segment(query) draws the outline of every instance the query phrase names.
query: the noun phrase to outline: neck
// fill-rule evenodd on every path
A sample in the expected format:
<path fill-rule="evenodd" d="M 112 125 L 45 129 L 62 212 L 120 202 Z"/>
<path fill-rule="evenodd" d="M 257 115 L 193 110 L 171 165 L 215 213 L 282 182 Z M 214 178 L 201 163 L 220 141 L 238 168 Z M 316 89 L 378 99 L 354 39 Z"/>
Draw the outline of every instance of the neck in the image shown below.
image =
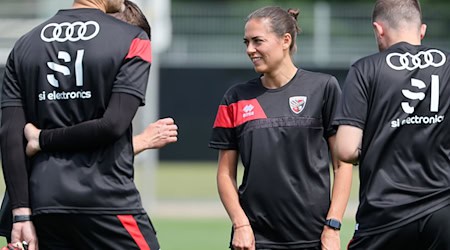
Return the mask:
<path fill-rule="evenodd" d="M 395 29 L 387 30 L 386 43 L 389 47 L 397 43 L 402 42 L 406 42 L 413 45 L 421 45 L 421 39 L 422 39 L 420 30 L 417 29 L 410 26 L 406 26 L 398 29 Z"/>
<path fill-rule="evenodd" d="M 98 1 L 80 0 L 75 0 L 72 6 L 72 8 L 76 9 L 77 8 L 93 8 L 98 9 L 104 12 L 106 12 L 106 7 L 103 3 L 103 1 Z"/>
<path fill-rule="evenodd" d="M 389 47 L 400 42 L 406 42 L 413 45 L 421 45 L 421 40 L 416 38 L 417 37 L 405 36 L 400 36 L 390 39 L 389 40 L 387 43 L 388 47 Z"/>
<path fill-rule="evenodd" d="M 297 67 L 291 62 L 293 61 L 289 61 L 288 63 L 280 65 L 277 70 L 274 71 L 269 73 L 264 73 L 264 74 L 261 78 L 263 84 L 266 88 L 270 89 L 274 89 L 279 88 L 287 84 L 295 75 L 297 71 Z"/>

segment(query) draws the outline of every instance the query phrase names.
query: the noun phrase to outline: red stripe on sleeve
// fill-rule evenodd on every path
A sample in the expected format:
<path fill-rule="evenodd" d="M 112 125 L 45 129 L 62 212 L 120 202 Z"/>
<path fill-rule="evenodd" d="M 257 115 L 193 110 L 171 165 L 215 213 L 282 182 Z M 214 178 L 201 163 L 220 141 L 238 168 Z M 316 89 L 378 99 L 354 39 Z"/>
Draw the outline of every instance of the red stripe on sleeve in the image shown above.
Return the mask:
<path fill-rule="evenodd" d="M 151 250 L 150 247 L 146 241 L 139 228 L 136 221 L 132 215 L 117 215 L 118 219 L 120 220 L 122 224 L 131 236 L 141 250 Z"/>
<path fill-rule="evenodd" d="M 130 46 L 129 51 L 126 57 L 126 59 L 132 58 L 135 57 L 139 57 L 146 61 L 150 63 L 152 62 L 152 58 L 151 41 L 149 40 L 145 40 L 137 38 L 135 38 L 132 42 Z"/>
<path fill-rule="evenodd" d="M 216 119 L 213 126 L 214 128 L 218 127 L 225 128 L 231 128 L 235 127 L 233 125 L 232 112 L 231 107 L 224 105 L 220 105 L 217 114 Z"/>
<path fill-rule="evenodd" d="M 238 126 L 244 123 L 252 120 L 261 119 L 266 119 L 267 117 L 264 111 L 259 103 L 257 99 L 251 99 L 249 100 L 242 100 L 232 104 L 228 106 L 224 105 L 220 105 L 218 111 L 214 125 L 214 128 L 218 127 L 225 128 L 233 128 Z"/>
<path fill-rule="evenodd" d="M 267 117 L 264 111 L 259 103 L 257 99 L 252 99 L 248 100 L 241 100 L 234 104 L 235 106 L 233 110 L 235 111 L 235 125 L 236 127 L 244 123 L 252 120 L 261 119 L 266 119 Z"/>

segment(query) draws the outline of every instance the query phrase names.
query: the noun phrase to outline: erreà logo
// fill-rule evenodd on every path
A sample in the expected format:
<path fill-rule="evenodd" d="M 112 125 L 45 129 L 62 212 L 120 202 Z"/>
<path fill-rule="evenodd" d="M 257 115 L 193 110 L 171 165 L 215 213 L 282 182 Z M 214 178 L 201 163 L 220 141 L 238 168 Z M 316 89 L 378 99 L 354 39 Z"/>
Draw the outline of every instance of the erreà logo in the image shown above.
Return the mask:
<path fill-rule="evenodd" d="M 307 99 L 307 97 L 305 96 L 294 96 L 289 98 L 289 103 L 291 110 L 296 114 L 300 114 L 298 113 L 302 112 L 305 107 Z"/>
<path fill-rule="evenodd" d="M 243 114 L 243 118 L 244 118 L 254 115 L 253 108 L 254 110 L 254 106 L 251 104 L 247 104 L 249 105 L 245 105 L 243 109 L 244 113 Z"/>

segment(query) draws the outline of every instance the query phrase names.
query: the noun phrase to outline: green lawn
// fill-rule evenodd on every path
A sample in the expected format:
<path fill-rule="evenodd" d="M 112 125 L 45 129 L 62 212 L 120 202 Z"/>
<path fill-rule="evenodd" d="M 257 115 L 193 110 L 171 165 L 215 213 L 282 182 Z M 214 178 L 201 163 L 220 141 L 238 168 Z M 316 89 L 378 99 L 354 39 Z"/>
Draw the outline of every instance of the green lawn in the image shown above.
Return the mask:
<path fill-rule="evenodd" d="M 152 172 L 146 171 L 145 166 L 141 166 L 136 169 L 136 182 L 144 199 L 149 196 L 155 196 L 156 201 L 162 201 L 166 200 L 177 201 L 218 201 L 218 199 L 215 176 L 216 172 L 216 163 L 202 162 L 201 163 L 191 162 L 182 163 L 178 162 L 162 162 L 154 172 L 155 178 L 149 178 L 145 175 Z M 230 224 L 229 220 L 226 216 L 210 217 L 201 216 L 191 217 L 186 217 L 183 213 L 183 203 L 180 203 L 180 214 L 172 217 L 151 215 L 155 227 L 158 233 L 158 237 L 162 250 L 213 250 L 228 249 L 230 234 Z M 346 246 L 353 233 L 354 223 L 353 214 L 344 219 L 343 226 L 341 232 L 341 243 L 342 249 L 346 249 Z M 357 197 L 358 182 L 357 179 L 357 169 L 355 169 L 354 177 L 354 183 L 351 196 L 353 203 Z M 0 181 L 0 192 L 4 190 L 3 182 Z M 5 244 L 4 240 L 0 238 L 0 246 Z M 243 175 L 241 170 L 239 176 Z"/>
<path fill-rule="evenodd" d="M 154 223 L 158 234 L 158 238 L 161 245 L 161 249 L 166 250 L 213 250 L 228 249 L 228 246 L 230 238 L 230 224 L 228 219 L 203 219 L 199 218 L 185 219 L 163 219 L 155 218 Z M 346 247 L 353 234 L 354 222 L 350 219 L 345 219 L 343 223 L 343 227 L 341 231 L 341 249 L 346 249 Z"/>
<path fill-rule="evenodd" d="M 156 184 L 156 196 L 163 199 L 169 199 L 173 198 L 178 199 L 209 199 L 218 197 L 216 183 L 216 162 L 161 162 L 156 171 L 155 186 Z M 353 184 L 350 199 L 357 202 L 358 196 L 359 181 L 358 170 L 355 166 L 353 176 Z M 150 184 L 144 177 L 144 180 L 139 180 L 142 178 L 136 177 L 138 186 L 145 186 Z M 242 167 L 239 165 L 238 179 L 242 178 Z"/>
<path fill-rule="evenodd" d="M 204 162 L 189 162 L 183 163 L 175 162 L 161 163 L 157 171 L 156 186 L 156 193 L 157 197 L 164 199 L 215 199 L 218 197 L 216 183 L 216 163 Z"/>

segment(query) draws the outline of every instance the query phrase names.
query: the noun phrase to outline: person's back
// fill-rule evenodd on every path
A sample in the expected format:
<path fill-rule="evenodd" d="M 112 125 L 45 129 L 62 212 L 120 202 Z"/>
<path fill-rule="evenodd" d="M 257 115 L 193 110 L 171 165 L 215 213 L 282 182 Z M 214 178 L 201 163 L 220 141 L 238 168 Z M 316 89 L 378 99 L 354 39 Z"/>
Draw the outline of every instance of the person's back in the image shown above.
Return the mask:
<path fill-rule="evenodd" d="M 56 15 L 21 38 L 17 43 L 13 52 L 13 59 L 16 72 L 20 77 L 19 86 L 25 97 L 23 101 L 26 108 L 26 115 L 30 122 L 43 129 L 64 127 L 101 117 L 104 113 L 113 92 L 124 92 L 136 96 L 144 101 L 146 87 L 150 62 L 150 47 L 147 35 L 139 28 L 119 21 L 97 9 L 69 9 L 60 11 Z M 133 152 L 131 144 L 132 134 L 130 129 L 111 145 L 97 150 L 80 152 L 54 153 L 43 152 L 34 158 L 32 164 L 33 169 L 30 180 L 31 199 L 34 213 L 49 211 L 64 212 L 68 209 L 89 212 L 100 210 L 131 212 L 142 211 L 139 196 L 133 184 Z M 4 105 L 9 102 L 13 103 L 21 100 L 12 98 L 3 100 Z M 61 181 L 42 181 L 46 179 Z"/>
<path fill-rule="evenodd" d="M 16 91 L 7 84 L 4 88 L 12 93 L 11 98 L 2 100 L 4 106 L 12 105 L 23 100 L 27 119 L 41 128 L 55 128 L 68 126 L 101 117 L 104 113 L 113 92 L 124 92 L 135 96 L 144 101 L 146 87 L 151 57 L 148 36 L 140 28 L 121 22 L 97 9 L 70 9 L 59 11 L 56 15 L 31 31 L 17 42 L 12 53 L 12 59 L 15 71 L 19 78 L 18 84 L 24 99 L 15 99 Z M 67 209 L 88 212 L 100 210 L 115 211 L 143 212 L 139 196 L 133 184 L 133 152 L 131 144 L 131 125 L 129 131 L 108 147 L 77 153 L 72 152 L 46 153 L 38 154 L 33 160 L 30 182 L 31 198 L 35 214 L 49 210 L 63 212 Z"/>
<path fill-rule="evenodd" d="M 361 184 L 360 209 L 357 216 L 360 232 L 372 232 L 406 223 L 444 206 L 448 203 L 450 188 L 449 153 L 450 99 L 443 97 L 450 96 L 450 71 L 449 54 L 440 50 L 401 42 L 380 53 L 360 60 L 352 68 L 359 73 L 354 74 L 364 79 L 357 89 L 354 85 L 348 85 L 348 92 L 363 92 L 368 97 L 369 103 L 359 103 L 355 100 L 347 102 L 355 106 L 367 108 L 367 118 L 363 112 L 358 120 L 364 124 L 364 129 L 360 162 L 360 177 Z M 351 77 L 348 82 L 353 81 Z"/>
<path fill-rule="evenodd" d="M 35 226 L 41 249 L 52 249 L 127 249 L 131 248 L 150 249 L 159 249 L 155 231 L 142 206 L 138 192 L 133 182 L 133 151 L 131 122 L 139 106 L 143 105 L 151 61 L 151 47 L 149 36 L 144 30 L 111 17 L 104 12 L 126 11 L 123 0 L 109 0 L 99 1 L 75 0 L 71 10 L 61 10 L 53 17 L 19 39 L 8 58 L 2 95 L 2 132 L 10 135 L 2 138 L 1 145 L 5 156 L 3 167 L 13 210 L 13 226 L 10 241 L 31 243 L 30 250 L 36 249 L 37 240 L 34 230 Z M 133 5 L 138 12 L 134 18 L 150 30 L 145 17 L 138 7 Z M 26 153 L 31 159 L 30 169 L 26 169 L 23 141 L 23 135 L 27 140 Z M 147 143 L 137 143 L 137 153 L 145 149 Z"/>
<path fill-rule="evenodd" d="M 450 120 L 450 68 L 449 53 L 436 48 L 421 45 L 421 39 L 425 36 L 426 25 L 422 23 L 420 6 L 417 0 L 378 0 L 375 5 L 373 16 L 373 25 L 380 52 L 357 61 L 350 69 L 343 90 L 343 97 L 333 123 L 339 126 L 336 140 L 338 157 L 348 162 L 359 162 L 360 176 L 360 202 L 356 217 L 357 226 L 354 237 L 349 245 L 349 249 L 448 249 L 450 242 L 448 236 L 450 213 L 450 140 L 449 136 Z"/>

